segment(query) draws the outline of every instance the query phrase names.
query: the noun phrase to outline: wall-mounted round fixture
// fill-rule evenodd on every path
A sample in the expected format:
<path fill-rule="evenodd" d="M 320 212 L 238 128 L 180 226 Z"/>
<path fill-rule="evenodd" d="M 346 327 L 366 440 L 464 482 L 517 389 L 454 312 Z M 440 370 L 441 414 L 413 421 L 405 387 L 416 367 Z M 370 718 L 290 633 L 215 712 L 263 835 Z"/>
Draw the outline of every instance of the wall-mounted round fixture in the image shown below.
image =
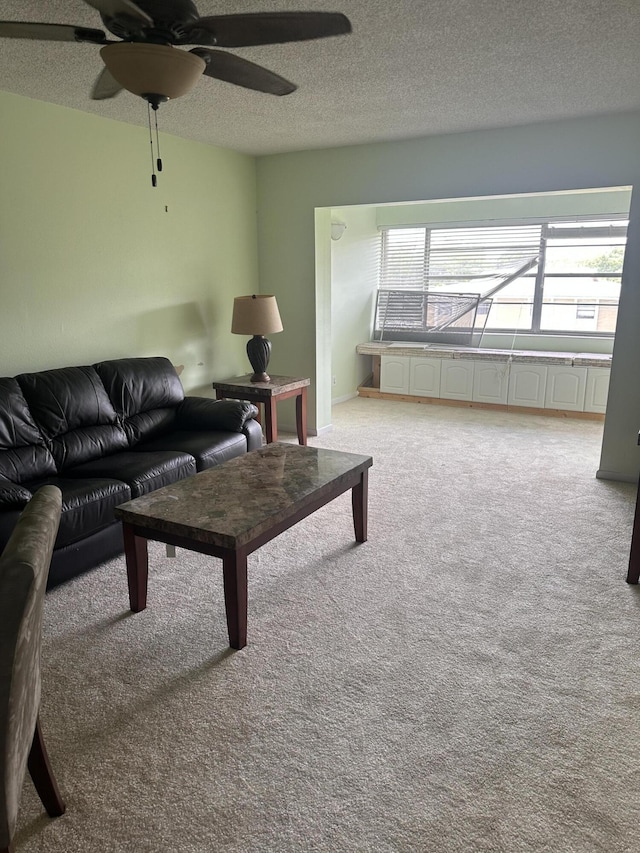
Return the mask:
<path fill-rule="evenodd" d="M 336 220 L 331 222 L 331 239 L 335 241 L 340 240 L 344 233 L 347 227 L 346 223 Z"/>

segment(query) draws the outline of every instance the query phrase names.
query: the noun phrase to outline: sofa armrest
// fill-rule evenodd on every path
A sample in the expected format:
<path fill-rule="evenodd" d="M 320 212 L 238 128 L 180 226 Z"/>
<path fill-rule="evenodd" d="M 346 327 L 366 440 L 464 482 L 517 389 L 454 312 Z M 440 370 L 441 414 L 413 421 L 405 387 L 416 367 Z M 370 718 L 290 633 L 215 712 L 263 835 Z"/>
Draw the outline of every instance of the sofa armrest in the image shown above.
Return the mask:
<path fill-rule="evenodd" d="M 23 508 L 28 503 L 32 496 L 32 494 L 29 490 L 22 486 L 4 478 L 0 478 L 0 509 L 4 510 L 9 509 Z"/>
<path fill-rule="evenodd" d="M 260 448 L 262 446 L 263 440 L 262 428 L 258 420 L 248 419 L 245 424 L 243 431 L 247 441 L 247 450 L 250 451 Z"/>
<path fill-rule="evenodd" d="M 217 430 L 235 432 L 243 432 L 246 422 L 258 416 L 258 410 L 255 405 L 246 401 L 230 400 L 214 400 L 202 397 L 185 397 L 179 406 L 177 412 L 176 427 L 180 429 L 207 430 Z"/>

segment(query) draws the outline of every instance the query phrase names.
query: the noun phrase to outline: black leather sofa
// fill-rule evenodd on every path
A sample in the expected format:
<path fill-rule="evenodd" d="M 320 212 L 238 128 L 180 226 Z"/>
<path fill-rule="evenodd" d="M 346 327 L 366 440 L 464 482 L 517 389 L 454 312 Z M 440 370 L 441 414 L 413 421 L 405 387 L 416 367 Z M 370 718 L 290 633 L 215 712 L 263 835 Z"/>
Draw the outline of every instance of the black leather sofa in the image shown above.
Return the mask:
<path fill-rule="evenodd" d="M 63 497 L 62 516 L 50 569 L 50 588 L 124 551 L 120 523 L 114 519 L 114 506 L 262 446 L 262 435 L 255 406 L 248 402 L 186 397 L 178 375 L 169 360 L 159 357 L 110 360 L 87 366 L 61 368 L 0 379 L 0 550 L 4 547 L 23 507 L 39 487 L 49 483 L 60 487 Z"/>

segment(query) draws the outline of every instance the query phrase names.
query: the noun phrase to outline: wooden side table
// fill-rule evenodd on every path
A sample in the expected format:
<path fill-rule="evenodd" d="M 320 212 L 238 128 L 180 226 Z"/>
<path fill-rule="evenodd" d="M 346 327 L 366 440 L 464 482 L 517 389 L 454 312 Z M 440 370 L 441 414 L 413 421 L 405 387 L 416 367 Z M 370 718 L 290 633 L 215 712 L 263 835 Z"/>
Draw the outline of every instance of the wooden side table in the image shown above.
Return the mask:
<path fill-rule="evenodd" d="M 307 387 L 310 383 L 310 379 L 306 378 L 272 375 L 269 382 L 251 382 L 251 373 L 246 375 L 212 383 L 217 399 L 231 398 L 249 401 L 259 406 L 261 402 L 264 407 L 265 428 L 267 444 L 278 441 L 277 420 L 277 401 L 293 397 L 296 397 L 296 426 L 299 445 L 307 445 Z"/>

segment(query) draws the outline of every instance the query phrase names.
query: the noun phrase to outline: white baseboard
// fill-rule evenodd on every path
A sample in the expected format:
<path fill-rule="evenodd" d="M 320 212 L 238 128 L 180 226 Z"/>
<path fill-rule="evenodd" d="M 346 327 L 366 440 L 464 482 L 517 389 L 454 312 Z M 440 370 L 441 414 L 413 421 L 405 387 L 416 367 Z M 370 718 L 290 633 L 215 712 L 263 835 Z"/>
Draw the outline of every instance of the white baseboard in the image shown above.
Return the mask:
<path fill-rule="evenodd" d="M 354 398 L 358 396 L 358 392 L 356 391 L 337 398 L 332 399 L 332 405 L 340 404 Z"/>
<path fill-rule="evenodd" d="M 599 469 L 595 475 L 597 479 L 616 481 L 619 482 L 634 483 L 634 484 L 638 482 L 637 478 L 628 475 L 624 475 L 618 472 L 606 471 Z"/>
<path fill-rule="evenodd" d="M 320 436 L 327 433 L 332 432 L 333 428 L 332 424 L 320 428 L 316 430 L 309 428 L 307 431 L 309 435 L 316 436 Z"/>
<path fill-rule="evenodd" d="M 278 433 L 288 434 L 295 436 L 297 433 L 296 425 L 292 424 L 278 422 Z M 307 428 L 307 436 L 317 436 L 332 431 L 333 428 L 331 424 L 317 430 L 309 426 Z"/>

